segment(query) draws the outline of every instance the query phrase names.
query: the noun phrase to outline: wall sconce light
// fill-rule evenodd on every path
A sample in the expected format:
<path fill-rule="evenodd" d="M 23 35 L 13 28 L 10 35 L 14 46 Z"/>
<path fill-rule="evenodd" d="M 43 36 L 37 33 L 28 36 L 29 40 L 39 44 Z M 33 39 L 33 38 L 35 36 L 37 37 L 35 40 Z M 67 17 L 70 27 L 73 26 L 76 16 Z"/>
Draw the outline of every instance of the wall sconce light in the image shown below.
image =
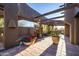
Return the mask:
<path fill-rule="evenodd" d="M 12 28 L 17 27 L 17 26 L 14 20 L 10 20 L 8 24 L 8 27 Z"/>

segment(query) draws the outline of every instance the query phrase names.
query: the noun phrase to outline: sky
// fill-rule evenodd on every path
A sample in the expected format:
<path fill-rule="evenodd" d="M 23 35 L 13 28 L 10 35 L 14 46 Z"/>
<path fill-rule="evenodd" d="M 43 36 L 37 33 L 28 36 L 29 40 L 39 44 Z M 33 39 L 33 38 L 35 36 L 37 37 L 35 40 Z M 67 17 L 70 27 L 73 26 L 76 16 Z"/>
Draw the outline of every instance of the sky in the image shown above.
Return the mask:
<path fill-rule="evenodd" d="M 61 8 L 59 6 L 64 4 L 62 3 L 27 3 L 29 6 L 41 14 L 42 14 L 55 10 Z M 25 26 L 23 27 L 33 27 L 34 25 L 34 23 L 32 22 L 30 22 L 22 20 L 23 21 L 19 21 L 20 25 L 21 23 Z M 49 19 L 50 18 L 51 18 L 63 15 L 63 14 L 60 13 L 62 12 L 58 12 L 58 13 L 47 15 L 49 16 L 44 16 Z M 60 18 L 58 19 L 53 19 L 56 20 L 63 20 L 65 18 Z"/>
<path fill-rule="evenodd" d="M 28 3 L 28 5 L 41 14 L 43 14 L 57 9 L 61 7 L 58 6 L 63 5 L 63 3 Z M 52 14 L 45 16 L 47 18 L 51 18 L 56 16 L 60 16 L 64 14 L 61 14 L 61 12 L 58 13 Z"/>

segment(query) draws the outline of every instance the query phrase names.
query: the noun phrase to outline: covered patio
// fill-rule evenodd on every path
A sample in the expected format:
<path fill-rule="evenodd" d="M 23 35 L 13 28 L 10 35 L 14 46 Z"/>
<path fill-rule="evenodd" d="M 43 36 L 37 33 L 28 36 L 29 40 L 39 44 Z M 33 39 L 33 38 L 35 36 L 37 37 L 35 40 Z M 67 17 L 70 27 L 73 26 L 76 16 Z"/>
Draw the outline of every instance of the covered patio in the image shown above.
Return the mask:
<path fill-rule="evenodd" d="M 79 53 L 79 42 L 78 38 L 79 38 L 78 34 L 79 34 L 78 30 L 79 26 L 78 28 L 79 20 L 78 22 L 79 16 L 79 4 L 73 3 L 75 4 L 70 3 L 64 4 L 60 6 L 59 7 L 61 8 L 51 11 L 47 12 L 43 14 L 41 14 L 35 10 L 27 4 L 23 3 L 17 3 L 19 4 L 15 3 L 13 4 L 9 3 L 11 4 L 5 3 L 7 4 L 0 4 L 0 19 L 2 19 L 3 24 L 0 25 L 2 25 L 0 31 L 0 55 L 3 56 L 77 56 L 79 55 L 78 51 Z M 21 36 L 24 36 L 25 34 L 26 36 L 30 35 L 30 37 L 36 37 L 31 40 L 32 43 L 28 46 L 25 42 L 26 45 L 22 46 L 16 42 Z M 20 20 L 26 20 L 32 22 L 33 22 L 37 25 L 34 25 L 34 27 L 19 27 L 18 25 L 18 21 Z M 52 39 L 52 37 L 51 33 L 55 31 L 58 31 L 60 35 L 59 34 L 59 38 L 60 36 L 58 44 L 52 44 L 54 43 L 54 39 Z M 46 18 L 45 16 L 52 14 L 59 13 L 57 12 L 61 12 L 62 15 L 63 13 L 63 15 L 50 18 Z M 58 30 L 56 26 L 63 26 L 66 28 L 62 29 Z M 62 19 L 60 18 L 64 18 L 64 20 L 54 20 L 57 19 Z"/>

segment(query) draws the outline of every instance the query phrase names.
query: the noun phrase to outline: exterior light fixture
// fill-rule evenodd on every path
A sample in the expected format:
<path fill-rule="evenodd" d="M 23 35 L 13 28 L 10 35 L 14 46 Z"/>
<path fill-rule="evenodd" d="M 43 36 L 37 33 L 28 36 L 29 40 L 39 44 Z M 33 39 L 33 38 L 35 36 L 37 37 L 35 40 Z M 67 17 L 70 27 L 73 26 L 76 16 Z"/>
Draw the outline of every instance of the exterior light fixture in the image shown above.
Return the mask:
<path fill-rule="evenodd" d="M 13 28 L 17 27 L 15 21 L 14 20 L 10 20 L 8 24 L 8 27 Z"/>

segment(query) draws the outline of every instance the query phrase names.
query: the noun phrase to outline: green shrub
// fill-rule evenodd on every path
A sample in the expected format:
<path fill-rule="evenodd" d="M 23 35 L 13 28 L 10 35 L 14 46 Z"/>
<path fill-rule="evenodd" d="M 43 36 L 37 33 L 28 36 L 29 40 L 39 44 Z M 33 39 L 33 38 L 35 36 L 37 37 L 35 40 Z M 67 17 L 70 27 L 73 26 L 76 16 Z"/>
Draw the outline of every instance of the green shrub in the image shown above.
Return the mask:
<path fill-rule="evenodd" d="M 51 34 L 53 36 L 59 36 L 60 32 L 58 31 L 52 31 Z"/>

